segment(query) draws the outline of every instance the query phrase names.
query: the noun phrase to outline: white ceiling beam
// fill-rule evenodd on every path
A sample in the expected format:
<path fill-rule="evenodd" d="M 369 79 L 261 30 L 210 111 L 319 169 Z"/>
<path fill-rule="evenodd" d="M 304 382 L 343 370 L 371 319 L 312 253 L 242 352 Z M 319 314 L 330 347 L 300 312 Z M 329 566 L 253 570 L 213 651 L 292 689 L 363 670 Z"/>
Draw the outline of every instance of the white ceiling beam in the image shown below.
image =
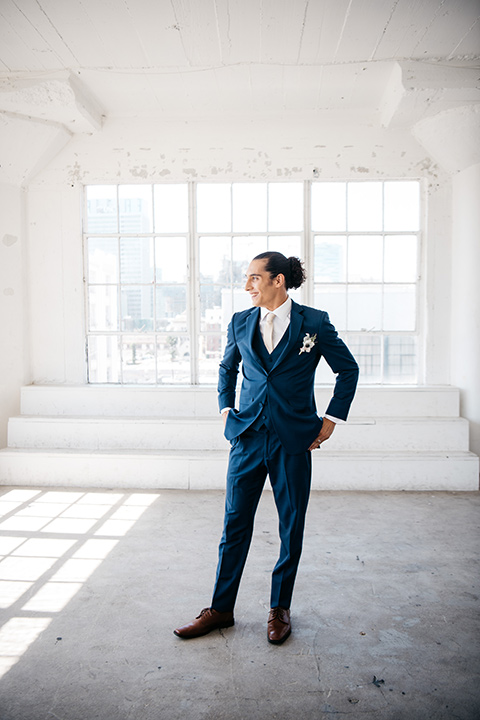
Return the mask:
<path fill-rule="evenodd" d="M 1 172 L 1 181 L 20 186 L 28 183 L 32 177 L 45 168 L 68 143 L 73 136 L 64 126 L 49 121 L 39 120 L 0 111 L 0 154 L 2 159 Z"/>
<path fill-rule="evenodd" d="M 391 75 L 384 92 L 380 107 L 381 122 L 384 127 L 397 126 L 411 127 L 422 118 L 432 116 L 453 106 L 460 106 L 480 102 L 480 73 L 478 69 L 466 67 L 460 68 L 421 62 L 398 62 L 393 65 Z"/>
<path fill-rule="evenodd" d="M 7 77 L 0 81 L 0 111 L 12 112 L 27 118 L 50 122 L 63 125 L 72 133 L 82 132 L 91 133 L 100 129 L 103 121 L 103 112 L 100 105 L 91 92 L 86 89 L 79 79 L 72 74 L 63 72 L 44 75 L 25 74 L 15 77 Z"/>
<path fill-rule="evenodd" d="M 438 164 L 450 173 L 455 173 L 480 163 L 480 104 L 452 108 L 420 121 L 415 125 L 412 132 L 415 138 Z"/>
<path fill-rule="evenodd" d="M 81 115 L 94 130 L 100 130 L 103 124 L 104 114 L 100 104 L 74 74 L 69 75 L 68 82 L 73 92 L 76 106 Z"/>

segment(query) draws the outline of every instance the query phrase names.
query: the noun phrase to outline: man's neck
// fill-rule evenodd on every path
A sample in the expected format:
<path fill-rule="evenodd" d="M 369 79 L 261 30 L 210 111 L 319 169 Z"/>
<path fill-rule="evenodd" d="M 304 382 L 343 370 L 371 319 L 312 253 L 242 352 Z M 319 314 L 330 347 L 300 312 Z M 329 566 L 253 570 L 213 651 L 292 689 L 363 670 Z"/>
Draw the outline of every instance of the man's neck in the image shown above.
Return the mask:
<path fill-rule="evenodd" d="M 272 312 L 283 305 L 288 299 L 288 294 L 284 293 L 286 294 L 280 298 L 276 299 L 274 299 L 269 305 L 261 306 L 263 307 L 269 311 Z"/>

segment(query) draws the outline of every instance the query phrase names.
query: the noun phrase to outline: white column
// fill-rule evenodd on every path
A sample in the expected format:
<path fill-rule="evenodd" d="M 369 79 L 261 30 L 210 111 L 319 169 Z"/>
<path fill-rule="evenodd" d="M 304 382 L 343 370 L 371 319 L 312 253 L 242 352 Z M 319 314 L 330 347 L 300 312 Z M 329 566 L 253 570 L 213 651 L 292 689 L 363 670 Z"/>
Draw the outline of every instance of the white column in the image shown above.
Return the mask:
<path fill-rule="evenodd" d="M 470 421 L 470 449 L 480 456 L 480 200 L 480 163 L 469 167 L 453 176 L 452 231 L 452 301 L 451 324 L 451 382 L 461 389 L 461 415 Z"/>
<path fill-rule="evenodd" d="M 0 185 L 0 360 L 0 447 L 6 447 L 8 417 L 19 414 L 20 389 L 22 385 L 29 381 L 28 374 L 29 367 L 26 340 L 26 308 L 25 295 L 26 289 L 24 264 L 25 260 L 25 238 L 23 216 L 23 191 L 19 187 L 11 185 Z"/>

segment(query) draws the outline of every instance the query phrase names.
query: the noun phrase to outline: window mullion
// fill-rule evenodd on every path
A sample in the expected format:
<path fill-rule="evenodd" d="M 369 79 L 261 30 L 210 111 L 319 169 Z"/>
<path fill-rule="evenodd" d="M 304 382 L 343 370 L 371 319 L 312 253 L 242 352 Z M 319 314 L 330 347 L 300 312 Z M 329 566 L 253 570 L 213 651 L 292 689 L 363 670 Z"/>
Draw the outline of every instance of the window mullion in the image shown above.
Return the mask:
<path fill-rule="evenodd" d="M 304 221 L 303 236 L 301 242 L 302 251 L 305 267 L 308 271 L 305 286 L 305 293 L 304 302 L 308 305 L 313 305 L 314 291 L 314 257 L 313 238 L 311 214 L 311 181 L 306 180 L 304 183 Z"/>
<path fill-rule="evenodd" d="M 189 226 L 188 241 L 188 252 L 189 274 L 187 279 L 188 289 L 187 311 L 188 315 L 188 326 L 190 338 L 190 361 L 191 383 L 196 386 L 199 382 L 199 351 L 200 329 L 200 292 L 199 269 L 199 239 L 197 229 L 197 206 L 196 185 L 193 181 L 189 181 L 188 187 Z"/>

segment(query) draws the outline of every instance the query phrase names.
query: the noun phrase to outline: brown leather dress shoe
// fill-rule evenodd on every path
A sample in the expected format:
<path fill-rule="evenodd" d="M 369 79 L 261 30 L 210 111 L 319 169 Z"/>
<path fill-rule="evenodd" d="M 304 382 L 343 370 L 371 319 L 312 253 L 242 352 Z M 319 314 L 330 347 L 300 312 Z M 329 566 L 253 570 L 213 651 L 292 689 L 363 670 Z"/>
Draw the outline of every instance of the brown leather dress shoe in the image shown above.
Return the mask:
<path fill-rule="evenodd" d="M 188 624 L 174 630 L 174 634 L 183 639 L 188 639 L 202 636 L 207 634 L 213 630 L 220 628 L 226 628 L 234 625 L 234 619 L 233 612 L 218 612 L 212 608 L 204 608 L 194 621 Z"/>
<path fill-rule="evenodd" d="M 278 607 L 270 610 L 267 628 L 267 636 L 270 643 L 278 645 L 283 643 L 289 636 L 291 632 L 290 610 Z"/>

